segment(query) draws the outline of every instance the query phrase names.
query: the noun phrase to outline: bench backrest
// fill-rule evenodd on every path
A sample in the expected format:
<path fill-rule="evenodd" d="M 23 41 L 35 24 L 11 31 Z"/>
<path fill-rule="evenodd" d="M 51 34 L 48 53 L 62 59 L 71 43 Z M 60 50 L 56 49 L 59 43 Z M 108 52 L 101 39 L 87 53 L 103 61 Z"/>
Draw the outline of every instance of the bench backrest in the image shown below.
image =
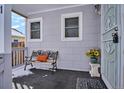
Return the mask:
<path fill-rule="evenodd" d="M 58 53 L 58 51 L 54 51 L 48 50 L 47 51 L 39 50 L 36 51 L 35 49 L 33 52 L 32 50 L 31 59 L 29 60 L 32 60 L 38 56 L 38 55 L 42 55 L 47 54 L 48 55 L 48 59 L 51 59 L 57 61 Z"/>

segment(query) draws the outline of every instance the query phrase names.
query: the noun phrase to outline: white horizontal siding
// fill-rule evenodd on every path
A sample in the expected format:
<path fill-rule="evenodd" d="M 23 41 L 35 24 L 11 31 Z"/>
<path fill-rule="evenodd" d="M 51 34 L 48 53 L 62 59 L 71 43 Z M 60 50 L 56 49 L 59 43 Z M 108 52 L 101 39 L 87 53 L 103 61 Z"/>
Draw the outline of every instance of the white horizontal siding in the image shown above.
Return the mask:
<path fill-rule="evenodd" d="M 59 52 L 58 64 L 58 68 L 62 69 L 77 70 L 84 71 L 88 71 L 89 69 L 89 59 L 85 54 L 88 49 L 93 48 L 99 48 L 100 46 L 100 16 L 96 15 L 94 11 L 94 6 L 92 5 L 85 5 L 87 6 L 82 6 L 73 8 L 65 9 L 57 11 L 55 11 L 44 13 L 33 15 L 29 17 L 32 18 L 33 18 L 42 16 L 43 20 L 43 41 L 39 42 L 31 43 L 28 42 L 27 44 L 29 48 L 29 54 L 33 51 L 31 50 L 37 49 L 50 50 L 48 49 L 54 50 L 58 50 Z M 83 31 L 82 36 L 82 41 L 73 41 L 67 42 L 61 41 L 61 14 L 68 13 L 73 13 L 76 12 L 83 12 L 83 26 L 82 24 Z"/>

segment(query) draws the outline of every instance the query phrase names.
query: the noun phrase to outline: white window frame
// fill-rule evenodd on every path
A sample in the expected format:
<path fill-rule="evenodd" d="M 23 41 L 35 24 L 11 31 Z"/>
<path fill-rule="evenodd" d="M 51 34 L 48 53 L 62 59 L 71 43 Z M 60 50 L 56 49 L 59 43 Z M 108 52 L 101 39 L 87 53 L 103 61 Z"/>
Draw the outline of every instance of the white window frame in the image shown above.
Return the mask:
<path fill-rule="evenodd" d="M 82 28 L 83 24 L 82 23 L 83 19 L 82 16 L 82 12 L 76 12 L 76 13 L 62 14 L 61 17 L 61 40 L 64 41 L 81 41 L 82 39 Z M 65 35 L 65 18 L 71 18 L 72 17 L 79 17 L 79 37 L 70 37 L 66 38 Z"/>
<path fill-rule="evenodd" d="M 27 22 L 27 42 L 38 42 L 42 41 L 42 37 L 43 39 L 42 35 L 43 31 L 42 33 L 43 25 L 43 20 L 41 16 L 40 18 L 36 18 L 28 19 Z M 31 31 L 30 27 L 32 22 L 40 22 L 40 39 L 31 39 Z"/>

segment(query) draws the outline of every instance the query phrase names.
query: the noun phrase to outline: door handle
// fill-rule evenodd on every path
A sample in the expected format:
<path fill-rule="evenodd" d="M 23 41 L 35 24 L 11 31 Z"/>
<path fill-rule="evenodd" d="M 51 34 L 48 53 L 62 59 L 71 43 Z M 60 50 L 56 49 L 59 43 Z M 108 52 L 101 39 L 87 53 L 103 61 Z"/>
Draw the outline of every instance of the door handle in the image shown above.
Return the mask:
<path fill-rule="evenodd" d="M 115 30 L 113 34 L 112 32 L 113 43 L 118 43 L 119 39 L 118 41 L 118 31 L 117 33 L 118 29 L 117 27 L 113 30 Z"/>

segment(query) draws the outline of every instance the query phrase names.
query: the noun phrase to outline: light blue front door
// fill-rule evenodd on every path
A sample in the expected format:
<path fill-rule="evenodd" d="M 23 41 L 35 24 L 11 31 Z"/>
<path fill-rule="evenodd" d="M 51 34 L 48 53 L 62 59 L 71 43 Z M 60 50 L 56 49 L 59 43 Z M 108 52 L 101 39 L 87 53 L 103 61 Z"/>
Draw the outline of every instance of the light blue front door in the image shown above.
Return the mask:
<path fill-rule="evenodd" d="M 120 63 L 119 62 L 119 55 L 120 57 L 119 52 L 120 54 L 119 50 L 120 50 L 118 46 L 119 46 L 119 43 L 115 43 L 113 42 L 113 38 L 112 34 L 113 36 L 116 32 L 118 36 L 119 31 L 118 20 L 118 12 L 119 8 L 118 6 L 120 5 L 116 5 L 110 4 L 112 5 L 103 5 L 102 13 L 103 11 L 102 20 L 103 24 L 102 25 L 103 27 L 102 32 L 102 36 L 101 34 L 102 38 L 102 64 L 101 62 L 102 66 L 102 74 L 108 83 L 112 88 L 117 88 L 118 86 L 118 82 L 119 68 L 118 68 Z"/>

